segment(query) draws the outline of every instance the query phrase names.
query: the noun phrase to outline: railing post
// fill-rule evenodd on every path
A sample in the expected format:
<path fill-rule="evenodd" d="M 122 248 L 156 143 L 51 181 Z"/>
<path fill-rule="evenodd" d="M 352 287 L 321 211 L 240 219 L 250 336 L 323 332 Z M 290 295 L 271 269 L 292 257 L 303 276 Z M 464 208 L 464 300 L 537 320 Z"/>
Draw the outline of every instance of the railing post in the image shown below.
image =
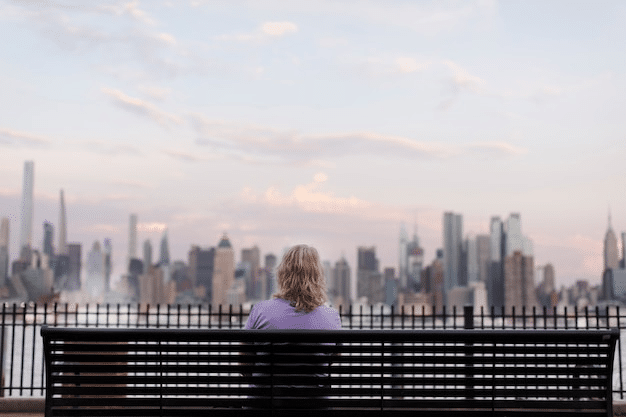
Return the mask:
<path fill-rule="evenodd" d="M 465 368 L 465 375 L 467 380 L 465 388 L 466 392 L 465 398 L 470 399 L 474 398 L 473 390 L 474 392 L 474 373 L 473 364 L 474 348 L 472 342 L 465 342 L 465 355 L 466 359 Z M 473 306 L 464 306 L 464 329 L 469 330 L 474 330 L 474 315 Z"/>

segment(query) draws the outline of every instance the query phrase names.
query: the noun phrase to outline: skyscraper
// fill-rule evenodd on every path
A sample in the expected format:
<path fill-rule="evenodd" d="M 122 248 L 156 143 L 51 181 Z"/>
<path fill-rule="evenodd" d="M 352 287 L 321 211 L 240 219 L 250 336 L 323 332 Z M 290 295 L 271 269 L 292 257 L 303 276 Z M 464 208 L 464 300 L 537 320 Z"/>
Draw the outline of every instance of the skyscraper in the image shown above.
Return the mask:
<path fill-rule="evenodd" d="M 7 217 L 3 217 L 0 224 L 0 286 L 6 285 L 9 275 L 9 220 Z"/>
<path fill-rule="evenodd" d="M 49 222 L 45 221 L 43 225 L 44 230 L 43 249 L 43 253 L 47 255 L 51 259 L 54 255 L 53 239 L 54 229 L 53 225 Z"/>
<path fill-rule="evenodd" d="M 143 263 L 144 267 L 146 270 L 151 266 L 152 266 L 153 261 L 152 260 L 152 247 L 151 243 L 149 239 L 148 239 L 144 241 L 143 248 Z"/>
<path fill-rule="evenodd" d="M 511 213 L 508 219 L 507 219 L 505 231 L 506 235 L 505 246 L 505 257 L 511 256 L 516 251 L 524 252 L 524 238 L 521 231 L 521 219 L 519 213 Z"/>
<path fill-rule="evenodd" d="M 417 225 L 415 225 L 413 237 L 411 241 L 407 243 L 406 252 L 407 250 L 407 277 L 406 288 L 410 291 L 416 292 L 421 290 L 422 285 L 421 280 L 421 276 L 423 268 L 423 249 L 421 248 L 417 234 Z"/>
<path fill-rule="evenodd" d="M 265 257 L 265 268 L 264 266 L 266 287 L 265 299 L 269 299 L 278 289 L 277 281 L 276 278 L 277 258 L 274 254 L 267 254 Z"/>
<path fill-rule="evenodd" d="M 408 280 L 408 236 L 405 224 L 401 223 L 400 227 L 399 248 L 399 255 L 398 274 L 401 288 L 406 288 Z"/>
<path fill-rule="evenodd" d="M 103 243 L 104 251 L 103 255 L 104 257 L 104 291 L 108 293 L 110 290 L 110 283 L 112 267 L 112 246 L 111 239 L 105 238 Z"/>
<path fill-rule="evenodd" d="M 198 291 L 200 286 L 204 290 L 200 290 L 206 300 L 211 301 L 213 296 L 213 279 L 215 256 L 215 248 L 211 248 L 203 249 L 198 246 L 194 245 L 189 252 L 188 256 L 189 274 L 193 288 L 194 288 Z"/>
<path fill-rule="evenodd" d="M 33 206 L 34 173 L 34 161 L 25 161 L 24 167 L 22 197 L 21 213 L 20 246 L 21 258 L 25 248 L 27 248 L 27 252 L 23 254 L 30 253 L 32 242 Z"/>
<path fill-rule="evenodd" d="M 68 249 L 69 264 L 68 271 L 68 277 L 64 287 L 66 290 L 71 291 L 79 290 L 81 287 L 81 270 L 82 266 L 81 259 L 81 243 L 71 243 L 67 245 Z"/>
<path fill-rule="evenodd" d="M 379 262 L 376 256 L 376 247 L 358 247 L 357 252 L 357 297 L 366 297 L 369 304 L 379 303 L 384 301 L 384 283 L 382 274 L 380 273 Z"/>
<path fill-rule="evenodd" d="M 226 305 L 227 299 L 227 293 L 234 281 L 235 271 L 235 266 L 234 251 L 227 235 L 224 235 L 218 244 L 215 254 L 215 258 L 213 278 L 213 304 L 217 305 L 221 304 Z"/>
<path fill-rule="evenodd" d="M 534 281 L 534 264 L 533 257 L 524 255 L 521 251 L 516 251 L 511 255 L 506 257 L 505 262 L 505 283 L 504 287 L 505 299 L 505 307 L 510 308 L 515 307 L 519 313 L 525 305 L 528 310 L 537 305 Z"/>
<path fill-rule="evenodd" d="M 100 298 L 103 294 L 105 287 L 105 275 L 104 256 L 99 242 L 95 241 L 90 252 L 87 254 L 85 282 L 87 293 L 92 297 L 96 299 Z"/>
<path fill-rule="evenodd" d="M 128 264 L 133 259 L 137 259 L 137 214 L 130 214 L 129 225 L 129 234 L 128 257 Z"/>
<path fill-rule="evenodd" d="M 57 252 L 60 255 L 68 255 L 67 240 L 67 225 L 66 212 L 64 198 L 64 194 L 63 190 L 60 190 L 60 208 L 59 231 L 58 230 L 59 236 Z"/>
<path fill-rule="evenodd" d="M 504 229 L 502 220 L 497 216 L 491 217 L 490 228 L 490 260 L 488 274 L 488 280 L 486 284 L 488 297 L 488 305 L 493 306 L 500 306 L 504 305 L 504 254 L 505 248 L 504 239 Z"/>
<path fill-rule="evenodd" d="M 462 215 L 449 212 L 444 213 L 443 237 L 444 249 L 444 289 L 446 292 L 457 286 L 462 285 L 461 272 L 461 262 L 462 242 L 463 230 Z"/>
<path fill-rule="evenodd" d="M 159 265 L 169 265 L 170 261 L 169 246 L 167 228 L 163 233 L 160 246 L 160 250 Z"/>
<path fill-rule="evenodd" d="M 260 262 L 260 252 L 259 247 L 255 246 L 251 248 L 244 248 L 241 252 L 241 261 L 248 269 L 248 282 L 246 282 L 246 296 L 248 300 L 254 300 L 263 299 L 263 295 L 265 292 L 264 283 L 261 277 Z"/>
<path fill-rule="evenodd" d="M 352 304 L 351 287 L 351 273 L 349 265 L 346 259 L 342 256 L 336 263 L 333 271 L 336 288 L 336 297 L 335 303 L 338 305 L 348 306 Z"/>
<path fill-rule="evenodd" d="M 612 228 L 611 220 L 611 216 L 609 212 L 608 221 L 608 228 L 605 235 L 604 242 L 604 270 L 613 269 L 617 269 L 619 264 L 618 254 L 617 239 L 615 234 Z"/>

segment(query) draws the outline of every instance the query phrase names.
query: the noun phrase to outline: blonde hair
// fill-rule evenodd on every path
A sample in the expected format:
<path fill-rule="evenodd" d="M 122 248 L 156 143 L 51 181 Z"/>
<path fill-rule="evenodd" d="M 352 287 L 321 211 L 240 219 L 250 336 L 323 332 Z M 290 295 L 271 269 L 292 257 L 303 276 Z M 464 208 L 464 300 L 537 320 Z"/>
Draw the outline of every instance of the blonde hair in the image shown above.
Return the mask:
<path fill-rule="evenodd" d="M 296 245 L 288 250 L 283 257 L 277 271 L 279 290 L 273 297 L 280 298 L 290 301 L 297 311 L 304 311 L 309 313 L 325 303 L 327 299 L 326 290 L 326 286 L 323 269 L 317 250 L 315 248 L 305 245 Z"/>

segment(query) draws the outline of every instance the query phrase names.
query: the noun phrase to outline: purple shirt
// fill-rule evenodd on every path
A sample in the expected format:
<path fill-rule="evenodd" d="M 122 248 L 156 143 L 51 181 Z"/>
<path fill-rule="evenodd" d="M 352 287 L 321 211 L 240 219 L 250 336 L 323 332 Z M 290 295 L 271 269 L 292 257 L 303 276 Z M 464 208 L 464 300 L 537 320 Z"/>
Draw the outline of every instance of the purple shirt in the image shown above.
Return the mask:
<path fill-rule="evenodd" d="M 289 301 L 279 298 L 275 298 L 255 304 L 246 322 L 245 329 L 295 329 L 312 330 L 316 329 L 323 330 L 341 330 L 341 321 L 338 311 L 330 307 L 324 306 L 320 306 L 309 313 L 302 311 L 297 312 L 293 306 L 291 306 Z"/>

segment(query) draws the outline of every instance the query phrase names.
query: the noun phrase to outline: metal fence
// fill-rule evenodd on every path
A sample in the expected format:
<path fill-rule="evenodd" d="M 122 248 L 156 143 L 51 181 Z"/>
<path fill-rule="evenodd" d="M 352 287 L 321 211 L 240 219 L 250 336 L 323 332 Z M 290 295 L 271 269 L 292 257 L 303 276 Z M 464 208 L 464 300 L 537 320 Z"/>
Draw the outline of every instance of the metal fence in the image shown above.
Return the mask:
<path fill-rule="evenodd" d="M 40 329 L 41 325 L 72 327 L 170 328 L 238 329 L 244 327 L 250 311 L 241 306 L 183 305 L 115 305 L 35 304 L 11 305 L 3 304 L 1 313 L 0 352 L 0 368 L 2 372 L 2 384 L 0 388 L 0 396 L 18 396 L 39 397 L 45 395 L 44 367 Z M 617 328 L 626 335 L 626 314 L 621 313 L 619 307 L 572 309 L 530 309 L 480 308 L 466 307 L 462 309 L 441 307 L 402 308 L 365 306 L 344 308 L 340 305 L 339 310 L 343 329 L 475 329 L 586 329 Z M 623 381 L 623 368 L 626 364 L 622 358 L 622 343 L 618 341 L 614 364 L 613 389 L 615 398 L 623 399 L 626 393 Z"/>

